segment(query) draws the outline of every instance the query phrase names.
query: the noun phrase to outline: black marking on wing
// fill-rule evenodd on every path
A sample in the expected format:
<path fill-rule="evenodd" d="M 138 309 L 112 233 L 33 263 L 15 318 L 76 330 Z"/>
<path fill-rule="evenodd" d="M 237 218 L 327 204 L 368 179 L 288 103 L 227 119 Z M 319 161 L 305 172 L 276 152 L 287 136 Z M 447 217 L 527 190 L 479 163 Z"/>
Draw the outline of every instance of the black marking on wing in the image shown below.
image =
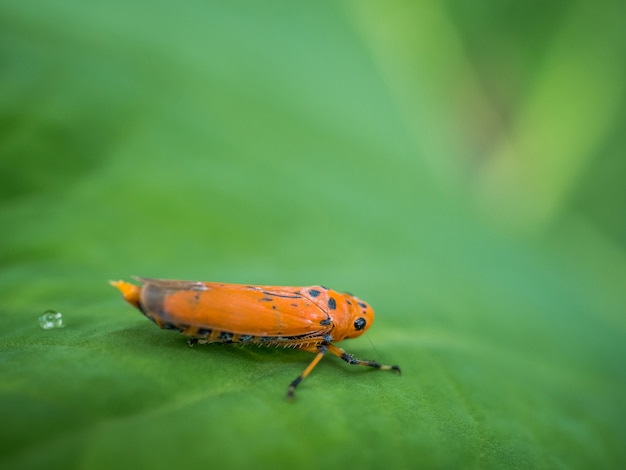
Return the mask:
<path fill-rule="evenodd" d="M 270 296 L 285 298 L 301 298 L 301 295 L 299 294 L 295 295 L 279 294 L 274 293 L 265 291 L 260 291 L 264 294 Z"/>

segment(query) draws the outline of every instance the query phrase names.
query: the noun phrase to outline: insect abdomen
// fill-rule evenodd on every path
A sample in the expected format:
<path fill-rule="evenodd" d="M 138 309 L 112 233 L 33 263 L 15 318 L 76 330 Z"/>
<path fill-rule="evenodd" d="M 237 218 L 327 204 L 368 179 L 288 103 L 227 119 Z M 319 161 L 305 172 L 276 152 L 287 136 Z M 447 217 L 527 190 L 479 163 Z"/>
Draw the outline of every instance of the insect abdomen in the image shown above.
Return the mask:
<path fill-rule="evenodd" d="M 174 329 L 186 335 L 191 337 L 190 344 L 201 343 L 201 344 L 210 343 L 229 343 L 252 344 L 262 345 L 270 347 L 288 347 L 299 348 L 321 343 L 325 340 L 332 340 L 329 336 L 300 335 L 296 336 L 258 336 L 234 333 L 216 330 L 200 329 L 184 325 L 177 327 L 173 325 L 164 325 L 163 328 L 168 329 Z"/>

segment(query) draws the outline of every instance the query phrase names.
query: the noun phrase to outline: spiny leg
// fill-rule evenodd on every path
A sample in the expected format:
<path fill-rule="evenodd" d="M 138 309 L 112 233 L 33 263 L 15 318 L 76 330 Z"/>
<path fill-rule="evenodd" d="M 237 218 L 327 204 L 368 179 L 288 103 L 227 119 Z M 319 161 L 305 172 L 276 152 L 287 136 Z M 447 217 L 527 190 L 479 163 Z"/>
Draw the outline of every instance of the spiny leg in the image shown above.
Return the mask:
<path fill-rule="evenodd" d="M 307 377 L 314 368 L 320 361 L 328 350 L 326 345 L 319 345 L 319 346 L 308 348 L 301 348 L 305 350 L 312 352 L 317 353 L 315 357 L 302 373 L 289 385 L 287 393 L 287 398 L 294 398 L 295 390 L 298 385 L 303 379 Z"/>
<path fill-rule="evenodd" d="M 401 372 L 399 366 L 395 365 L 383 365 L 375 361 L 362 360 L 355 358 L 350 354 L 346 353 L 343 349 L 328 343 L 327 347 L 328 351 L 335 355 L 339 357 L 350 364 L 355 365 L 360 365 L 364 366 L 373 367 L 380 370 L 391 370 L 395 371 L 400 374 Z"/>

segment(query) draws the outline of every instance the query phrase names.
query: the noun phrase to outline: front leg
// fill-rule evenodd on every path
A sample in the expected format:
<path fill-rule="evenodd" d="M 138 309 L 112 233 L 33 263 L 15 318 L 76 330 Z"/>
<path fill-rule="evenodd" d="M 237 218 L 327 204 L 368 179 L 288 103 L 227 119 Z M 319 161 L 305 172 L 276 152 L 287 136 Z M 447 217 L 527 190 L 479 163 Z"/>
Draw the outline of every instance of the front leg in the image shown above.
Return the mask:
<path fill-rule="evenodd" d="M 321 345 L 310 347 L 306 347 L 301 349 L 311 352 L 316 353 L 315 357 L 302 373 L 289 385 L 287 393 L 287 398 L 292 399 L 294 398 L 295 390 L 298 385 L 303 379 L 307 377 L 314 368 L 320 361 L 328 350 L 328 345 L 324 344 L 319 344 Z"/>

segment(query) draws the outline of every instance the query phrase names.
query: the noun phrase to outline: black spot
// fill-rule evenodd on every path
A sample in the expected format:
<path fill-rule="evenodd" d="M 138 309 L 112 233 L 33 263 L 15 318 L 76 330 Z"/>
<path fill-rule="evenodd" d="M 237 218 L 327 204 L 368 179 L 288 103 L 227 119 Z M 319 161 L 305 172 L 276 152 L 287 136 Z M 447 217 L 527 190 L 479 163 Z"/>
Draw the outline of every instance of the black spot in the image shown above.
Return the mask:
<path fill-rule="evenodd" d="M 335 310 L 336 308 L 336 302 L 334 298 L 332 297 L 330 297 L 328 301 L 328 306 L 330 310 Z"/>
<path fill-rule="evenodd" d="M 368 307 L 367 304 L 366 304 L 362 302 L 358 302 L 358 305 L 361 307 L 366 309 Z"/>
<path fill-rule="evenodd" d="M 298 304 L 294 303 L 293 303 L 290 305 L 297 308 L 298 306 Z"/>
<path fill-rule="evenodd" d="M 232 340 L 233 334 L 229 332 L 221 332 L 219 338 L 219 339 L 224 341 L 228 341 Z"/>
<path fill-rule="evenodd" d="M 277 306 L 276 305 L 272 305 L 272 309 L 276 310 L 277 308 Z"/>
<path fill-rule="evenodd" d="M 264 297 L 259 300 L 261 301 L 269 302 L 273 301 L 273 299 L 269 297 Z"/>
<path fill-rule="evenodd" d="M 200 294 L 198 291 L 193 297 L 194 301 L 198 302 L 200 298 Z"/>
<path fill-rule="evenodd" d="M 346 301 L 348 305 L 352 305 L 351 301 L 346 299 Z"/>
<path fill-rule="evenodd" d="M 184 325 L 179 326 L 171 323 L 163 323 L 163 324 L 162 328 L 168 330 L 178 331 L 178 332 L 182 331 L 185 327 L 182 326 Z"/>
<path fill-rule="evenodd" d="M 356 330 L 361 330 L 365 328 L 366 324 L 367 323 L 365 319 L 361 317 L 358 317 L 354 322 L 354 326 Z"/>
<path fill-rule="evenodd" d="M 322 320 L 320 323 L 321 326 L 327 326 L 333 323 L 332 322 L 332 321 L 329 317 L 328 319 Z"/>
<path fill-rule="evenodd" d="M 309 292 L 310 296 L 312 297 L 316 297 L 320 295 L 321 293 L 320 291 L 313 289 L 312 288 Z"/>
<path fill-rule="evenodd" d="M 201 328 L 199 328 L 197 333 L 199 337 L 200 336 L 201 336 L 205 337 L 210 335 L 212 331 L 211 329 Z"/>

